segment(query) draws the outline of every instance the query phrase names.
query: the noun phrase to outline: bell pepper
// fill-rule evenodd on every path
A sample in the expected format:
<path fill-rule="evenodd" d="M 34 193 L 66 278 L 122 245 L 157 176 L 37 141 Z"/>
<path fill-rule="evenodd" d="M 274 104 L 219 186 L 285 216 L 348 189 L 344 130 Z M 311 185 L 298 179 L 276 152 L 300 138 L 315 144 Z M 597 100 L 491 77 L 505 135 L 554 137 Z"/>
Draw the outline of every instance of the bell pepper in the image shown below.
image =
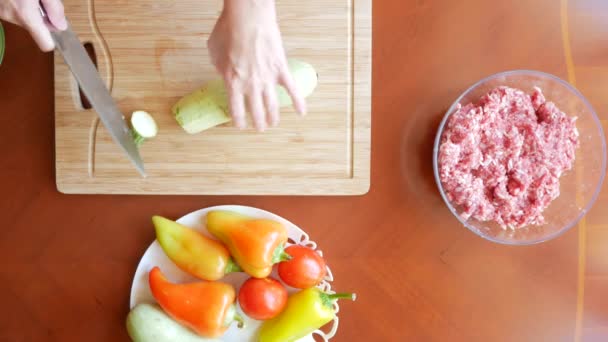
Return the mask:
<path fill-rule="evenodd" d="M 221 242 L 208 237 L 195 230 L 182 225 L 174 221 L 158 216 L 154 216 L 152 220 L 155 227 L 156 235 L 158 241 L 167 256 L 182 270 L 198 278 L 211 281 L 221 279 L 225 274 L 240 271 L 239 267 L 232 259 L 228 250 Z"/>
<path fill-rule="evenodd" d="M 162 309 L 171 317 L 178 322 L 204 337 L 220 337 L 235 320 L 239 323 L 239 328 L 243 327 L 243 319 L 237 314 L 235 301 L 236 297 L 235 290 L 232 285 L 220 282 L 198 282 L 182 284 L 175 284 L 168 281 L 159 268 L 155 267 L 149 272 L 149 283 L 152 294 Z"/>
<path fill-rule="evenodd" d="M 292 258 L 283 250 L 288 238 L 286 228 L 280 223 L 273 220 L 252 218 L 241 214 L 228 211 L 210 211 L 206 217 L 206 225 L 209 232 L 225 244 L 240 267 L 251 276 L 257 278 L 264 278 L 271 274 L 273 264 Z"/>
<path fill-rule="evenodd" d="M 259 342 L 288 342 L 295 341 L 307 335 L 320 328 L 334 319 L 336 314 L 333 305 L 336 300 L 342 298 L 348 298 L 355 300 L 355 294 L 347 293 L 331 294 L 325 293 L 315 287 L 312 287 L 298 292 L 289 297 L 285 310 L 275 318 L 264 322 L 261 328 L 259 338 Z"/>

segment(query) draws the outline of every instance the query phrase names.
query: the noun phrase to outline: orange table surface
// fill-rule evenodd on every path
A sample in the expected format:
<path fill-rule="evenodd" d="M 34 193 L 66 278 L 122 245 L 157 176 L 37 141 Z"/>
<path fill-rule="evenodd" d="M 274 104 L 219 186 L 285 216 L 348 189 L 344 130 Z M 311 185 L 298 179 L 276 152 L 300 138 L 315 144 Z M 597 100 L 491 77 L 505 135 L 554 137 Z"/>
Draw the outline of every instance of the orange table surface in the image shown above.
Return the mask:
<path fill-rule="evenodd" d="M 373 96 L 371 190 L 367 195 L 354 197 L 69 196 L 57 193 L 54 178 L 52 55 L 39 53 L 25 31 L 6 24 L 7 52 L 0 70 L 0 111 L 0 211 L 3 223 L 0 234 L 0 341 L 128 341 L 124 323 L 128 308 L 131 279 L 141 255 L 155 236 L 149 220 L 154 213 L 176 218 L 193 210 L 217 204 L 241 204 L 259 207 L 280 214 L 307 230 L 324 251 L 335 276 L 334 288 L 359 293 L 356 303 L 342 303 L 337 341 L 608 341 L 608 183 L 604 185 L 598 201 L 582 223 L 554 241 L 527 247 L 508 247 L 487 242 L 462 227 L 443 204 L 432 178 L 431 153 L 436 127 L 447 108 L 462 91 L 481 78 L 500 71 L 524 68 L 549 72 L 572 82 L 590 100 L 608 130 L 608 2 L 603 0 L 524 0 L 502 1 L 466 0 L 406 0 L 373 2 Z"/>

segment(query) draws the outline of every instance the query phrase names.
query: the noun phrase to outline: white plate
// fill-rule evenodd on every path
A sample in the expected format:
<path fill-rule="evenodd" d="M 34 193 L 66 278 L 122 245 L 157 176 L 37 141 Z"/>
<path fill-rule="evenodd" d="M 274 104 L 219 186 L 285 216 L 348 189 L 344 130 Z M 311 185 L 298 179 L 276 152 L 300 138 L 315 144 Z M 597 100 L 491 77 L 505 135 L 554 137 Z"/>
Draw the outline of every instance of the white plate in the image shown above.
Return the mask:
<path fill-rule="evenodd" d="M 137 268 L 132 285 L 130 300 L 131 309 L 139 303 L 155 303 L 148 284 L 148 272 L 157 265 L 170 281 L 178 283 L 197 281 L 197 279 L 181 270 L 167 257 L 156 239 L 145 252 Z M 210 237 L 204 224 L 207 212 L 214 210 L 227 210 L 258 218 L 270 219 L 280 222 L 288 229 L 289 244 L 295 244 L 304 245 L 316 249 L 316 243 L 310 240 L 305 232 L 287 220 L 279 216 L 263 210 L 251 207 L 231 205 L 212 207 L 195 211 L 180 218 L 177 222 L 197 230 Z M 247 342 L 248 341 L 255 342 L 262 321 L 253 320 L 245 315 L 239 307 L 238 311 L 245 320 L 246 328 L 239 330 L 234 322 L 222 337 L 223 341 Z M 312 334 L 297 341 L 299 342 L 314 341 L 313 334 L 318 335 L 322 341 L 327 341 L 335 335 L 338 327 L 338 317 L 332 323 L 330 331 L 317 330 Z M 221 281 L 234 285 L 237 293 L 241 285 L 248 277 L 245 273 L 234 273 L 223 277 Z M 333 278 L 331 271 L 328 266 L 326 277 L 318 287 L 327 292 L 331 292 L 331 282 Z M 275 267 L 270 276 L 280 281 Z M 287 286 L 285 286 L 290 294 L 298 290 Z M 335 308 L 337 312 L 340 306 L 336 303 Z"/>

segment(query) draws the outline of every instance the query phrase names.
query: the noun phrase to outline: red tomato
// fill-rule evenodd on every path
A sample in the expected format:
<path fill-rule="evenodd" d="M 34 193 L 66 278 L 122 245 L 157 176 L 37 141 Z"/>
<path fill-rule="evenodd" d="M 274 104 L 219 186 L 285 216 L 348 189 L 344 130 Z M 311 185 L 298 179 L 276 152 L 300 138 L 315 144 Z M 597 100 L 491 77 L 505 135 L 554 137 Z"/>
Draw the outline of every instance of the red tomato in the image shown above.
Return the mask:
<path fill-rule="evenodd" d="M 314 250 L 308 247 L 297 245 L 292 245 L 285 249 L 286 253 L 292 256 L 291 260 L 279 263 L 278 272 L 281 279 L 288 285 L 295 288 L 304 289 L 315 286 L 320 283 L 326 274 L 326 264 L 322 257 Z"/>
<path fill-rule="evenodd" d="M 257 320 L 265 320 L 273 318 L 283 311 L 287 302 L 288 294 L 286 288 L 278 281 L 272 278 L 255 278 L 251 277 L 240 288 L 238 296 L 239 303 L 244 313 L 250 317 Z"/>

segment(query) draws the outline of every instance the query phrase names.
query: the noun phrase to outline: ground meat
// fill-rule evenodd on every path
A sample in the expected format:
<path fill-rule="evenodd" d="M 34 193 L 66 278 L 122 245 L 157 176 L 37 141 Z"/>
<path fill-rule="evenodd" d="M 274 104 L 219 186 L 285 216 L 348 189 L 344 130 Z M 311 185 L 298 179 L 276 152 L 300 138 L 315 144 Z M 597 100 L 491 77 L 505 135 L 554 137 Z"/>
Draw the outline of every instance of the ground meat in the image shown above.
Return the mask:
<path fill-rule="evenodd" d="M 575 156 L 575 150 L 578 146 L 578 132 L 575 125 L 576 118 L 570 117 L 558 109 L 554 103 L 548 102 L 537 87 L 531 96 L 520 90 L 507 87 L 500 87 L 492 90 L 480 99 L 479 103 L 461 106 L 450 116 L 441 139 L 439 154 L 439 175 L 449 201 L 462 209 L 461 216 L 465 219 L 473 218 L 482 221 L 495 221 L 504 228 L 516 229 L 529 225 L 542 225 L 545 221 L 542 213 L 559 194 L 559 177 L 566 171 L 571 169 Z"/>

